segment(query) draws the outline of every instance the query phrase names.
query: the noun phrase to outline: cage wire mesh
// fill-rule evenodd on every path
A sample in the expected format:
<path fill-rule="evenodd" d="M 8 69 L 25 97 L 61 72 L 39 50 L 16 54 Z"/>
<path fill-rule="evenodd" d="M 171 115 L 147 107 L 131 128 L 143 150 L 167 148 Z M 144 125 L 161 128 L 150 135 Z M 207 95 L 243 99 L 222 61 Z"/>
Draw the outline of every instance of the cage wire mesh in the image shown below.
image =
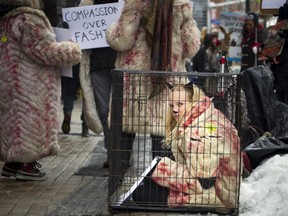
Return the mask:
<path fill-rule="evenodd" d="M 108 203 L 110 211 L 130 210 L 172 212 L 214 212 L 232 215 L 238 215 L 239 199 L 239 191 L 241 175 L 240 144 L 237 134 L 237 128 L 241 127 L 241 106 L 240 99 L 241 91 L 237 81 L 239 75 L 231 74 L 209 73 L 181 73 L 122 70 L 114 70 L 113 77 L 110 126 L 111 130 L 111 146 L 109 150 L 109 186 Z"/>

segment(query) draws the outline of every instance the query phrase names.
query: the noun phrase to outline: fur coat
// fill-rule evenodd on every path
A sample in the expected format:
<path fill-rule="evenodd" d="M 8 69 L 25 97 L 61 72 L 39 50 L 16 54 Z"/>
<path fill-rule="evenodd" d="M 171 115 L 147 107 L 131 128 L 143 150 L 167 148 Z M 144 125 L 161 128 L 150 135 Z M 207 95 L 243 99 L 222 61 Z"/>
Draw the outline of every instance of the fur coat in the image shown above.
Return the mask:
<path fill-rule="evenodd" d="M 146 1 L 140 0 L 126 0 L 119 20 L 108 28 L 106 34 L 107 43 L 118 52 L 115 68 L 119 69 L 146 70 L 150 70 L 151 66 L 151 49 L 148 44 L 148 40 L 145 29 L 141 22 L 144 12 L 149 6 Z M 156 135 L 164 135 L 164 112 L 167 108 L 167 93 L 165 89 L 159 94 L 151 99 L 147 99 L 152 91 L 151 77 L 146 74 L 132 75 L 128 73 L 124 73 L 123 100 L 123 131 L 130 133 L 148 133 Z M 170 63 L 173 72 L 182 72 L 186 71 L 185 65 L 186 59 L 190 59 L 196 54 L 200 47 L 200 32 L 195 21 L 193 19 L 192 12 L 192 8 L 189 0 L 174 0 L 173 7 L 172 36 L 172 47 Z"/>
<path fill-rule="evenodd" d="M 40 1 L 34 0 L 18 0 L 14 1 L 0 0 L 1 15 L 0 16 L 0 123 L 0 158 L 8 162 L 34 162 L 46 156 L 57 154 L 59 147 L 57 139 L 59 127 L 59 113 L 61 106 L 61 94 L 60 67 L 77 64 L 80 61 L 82 53 L 79 45 L 71 41 L 56 42 L 55 35 L 47 17 L 45 15 L 43 11 L 36 9 L 41 7 Z M 6 14 L 2 12 L 6 10 Z"/>
<path fill-rule="evenodd" d="M 221 208 L 221 207 L 236 208 L 239 191 L 240 181 L 240 143 L 237 131 L 231 122 L 219 111 L 215 108 L 209 97 L 203 97 L 197 102 L 193 104 L 190 112 L 186 113 L 181 124 L 177 127 L 175 127 L 173 133 L 175 137 L 172 141 L 172 152 L 175 160 L 165 157 L 158 163 L 152 174 L 152 179 L 161 186 L 169 188 L 168 205 L 171 207 L 188 207 L 202 206 Z"/>

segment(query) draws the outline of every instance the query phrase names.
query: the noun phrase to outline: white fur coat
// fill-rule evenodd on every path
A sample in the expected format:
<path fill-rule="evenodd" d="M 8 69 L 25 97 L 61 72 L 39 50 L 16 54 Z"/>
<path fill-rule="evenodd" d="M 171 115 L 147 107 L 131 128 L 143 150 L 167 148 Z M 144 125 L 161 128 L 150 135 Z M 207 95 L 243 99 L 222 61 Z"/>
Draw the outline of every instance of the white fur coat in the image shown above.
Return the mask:
<path fill-rule="evenodd" d="M 57 139 L 59 127 L 59 111 L 61 107 L 60 101 L 61 97 L 60 66 L 65 66 L 77 64 L 80 61 L 82 52 L 78 44 L 71 41 L 56 42 L 55 35 L 48 19 L 42 11 L 33 8 L 33 6 L 37 7 L 36 1 L 24 1 L 16 0 L 18 5 L 22 2 L 27 6 L 27 2 L 32 4 L 31 6 L 19 7 L 7 13 L 0 18 L 0 123 L 0 159 L 10 162 L 34 162 L 43 157 L 57 154 L 59 148 Z M 1 3 L 5 1 L 0 1 L 0 6 L 4 7 Z"/>

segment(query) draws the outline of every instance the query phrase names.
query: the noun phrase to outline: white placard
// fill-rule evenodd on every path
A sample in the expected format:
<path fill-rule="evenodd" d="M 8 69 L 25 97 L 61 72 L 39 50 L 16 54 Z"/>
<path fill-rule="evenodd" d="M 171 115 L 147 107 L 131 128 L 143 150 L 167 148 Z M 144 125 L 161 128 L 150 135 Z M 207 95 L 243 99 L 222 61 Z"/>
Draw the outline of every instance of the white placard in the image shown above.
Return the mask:
<path fill-rule="evenodd" d="M 264 9 L 270 9 L 279 8 L 284 5 L 285 2 L 286 4 L 286 0 L 262 0 L 262 3 L 261 8 Z"/>
<path fill-rule="evenodd" d="M 261 0 L 260 9 L 261 14 L 271 14 L 275 16 L 277 16 L 279 12 L 279 8 L 285 4 L 286 2 L 286 0 Z"/>
<path fill-rule="evenodd" d="M 56 35 L 56 41 L 60 42 L 63 41 L 71 40 L 72 39 L 71 36 L 71 31 L 69 29 L 59 28 L 53 27 L 55 28 L 53 28 Z M 69 77 L 73 77 L 72 66 L 68 66 L 70 67 L 62 67 L 61 70 L 61 76 Z"/>
<path fill-rule="evenodd" d="M 114 22 L 118 21 L 124 4 L 124 0 L 120 0 L 116 3 L 104 4 L 100 4 L 87 6 L 64 8 L 62 10 L 63 21 L 69 25 L 69 29 L 71 30 L 72 38 L 75 41 L 80 45 L 81 49 L 87 49 L 94 48 L 107 47 L 108 45 L 106 41 L 106 31 L 109 26 Z"/>
<path fill-rule="evenodd" d="M 228 52 L 228 60 L 233 61 L 240 61 L 241 59 L 242 48 L 241 50 L 242 35 L 243 28 L 245 21 L 245 14 L 239 13 L 226 12 L 222 12 L 220 18 L 220 25 L 224 27 L 227 32 L 232 32 L 230 42 L 230 46 Z M 219 36 L 220 39 L 224 38 L 224 36 L 220 31 Z"/>

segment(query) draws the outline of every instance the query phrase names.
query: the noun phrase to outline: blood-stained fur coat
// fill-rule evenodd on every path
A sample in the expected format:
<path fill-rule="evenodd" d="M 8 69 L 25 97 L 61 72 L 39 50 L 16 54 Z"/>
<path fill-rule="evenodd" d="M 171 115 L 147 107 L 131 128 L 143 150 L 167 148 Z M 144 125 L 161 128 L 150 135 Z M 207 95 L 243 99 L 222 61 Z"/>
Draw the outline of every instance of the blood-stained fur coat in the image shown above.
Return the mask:
<path fill-rule="evenodd" d="M 205 96 L 192 105 L 191 111 L 186 113 L 179 127 L 175 127 L 173 133 L 175 137 L 172 141 L 172 152 L 175 160 L 165 157 L 158 163 L 152 175 L 152 179 L 160 185 L 169 188 L 168 205 L 171 207 L 191 206 L 190 207 L 200 206 L 232 208 L 237 208 L 237 201 L 238 191 L 240 184 L 239 180 L 240 166 L 240 144 L 237 130 L 227 118 L 221 112 L 214 108 L 210 98 Z"/>
<path fill-rule="evenodd" d="M 141 19 L 145 10 L 149 7 L 148 1 L 138 0 L 126 0 L 119 20 L 108 28 L 106 34 L 107 43 L 118 52 L 118 56 L 115 67 L 119 69 L 146 70 L 150 70 L 151 66 L 151 49 L 148 44 L 145 27 L 141 23 Z M 150 100 L 147 99 L 152 91 L 151 77 L 147 76 L 131 76 L 125 73 L 124 78 L 124 93 L 123 130 L 127 132 L 148 133 L 158 135 L 164 135 L 163 113 L 167 105 L 166 101 L 167 95 L 166 89 Z M 200 43 L 200 32 L 195 21 L 193 19 L 192 12 L 192 8 L 189 0 L 174 0 L 173 7 L 172 34 L 172 52 L 170 61 L 172 71 L 177 72 L 182 72 L 186 71 L 185 67 L 186 59 L 190 59 L 196 54 L 199 49 Z"/>
<path fill-rule="evenodd" d="M 59 115 L 61 94 L 60 67 L 63 66 L 74 65 L 80 61 L 82 52 L 78 44 L 71 41 L 56 42 L 55 35 L 49 22 L 43 11 L 39 10 L 40 4 L 38 0 L 0 0 L 1 13 L 0 18 L 0 159 L 10 162 L 34 162 L 46 156 L 57 154 L 59 147 L 57 139 L 59 127 Z"/>

